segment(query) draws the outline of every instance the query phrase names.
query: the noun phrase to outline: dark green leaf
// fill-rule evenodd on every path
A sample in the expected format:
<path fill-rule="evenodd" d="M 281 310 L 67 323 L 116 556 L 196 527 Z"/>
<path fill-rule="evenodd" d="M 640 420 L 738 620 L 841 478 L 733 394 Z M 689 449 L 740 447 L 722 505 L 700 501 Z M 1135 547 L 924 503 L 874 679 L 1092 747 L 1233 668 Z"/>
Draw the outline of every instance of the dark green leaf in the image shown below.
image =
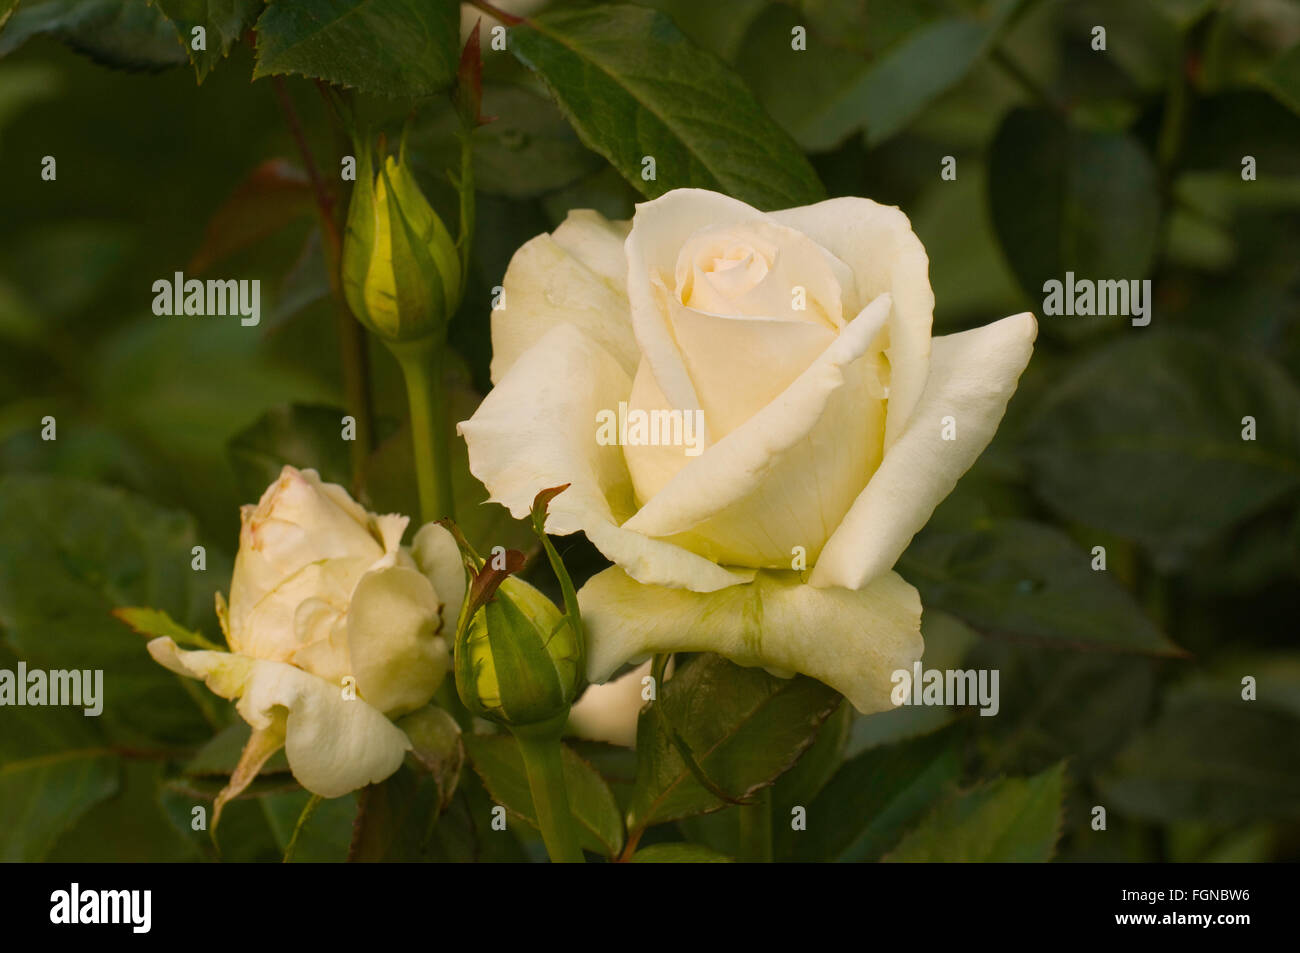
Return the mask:
<path fill-rule="evenodd" d="M 80 710 L 49 707 L 12 707 L 4 710 L 5 728 L 0 734 L 0 862 L 41 861 L 59 837 L 87 811 L 116 792 L 119 782 L 119 763 L 100 739 L 95 719 L 85 717 Z M 13 660 L 7 652 L 0 651 L 0 659 L 12 672 Z"/>
<path fill-rule="evenodd" d="M 725 64 L 691 44 L 666 15 L 626 4 L 546 14 L 511 30 L 510 47 L 518 58 L 541 75 L 586 146 L 606 157 L 643 194 L 653 197 L 677 187 L 698 187 L 724 192 L 763 209 L 805 205 L 825 195 L 813 169 L 792 140 L 764 113 L 742 81 Z M 644 157 L 655 159 L 655 179 L 642 178 Z"/>
<path fill-rule="evenodd" d="M 1047 397 L 1026 429 L 1026 455 L 1036 491 L 1065 516 L 1172 553 L 1201 545 L 1300 486 L 1300 392 L 1284 372 L 1264 356 L 1232 348 L 1219 339 L 1170 333 L 1129 338 L 1100 352 L 1070 373 Z M 1243 440 L 1243 417 L 1255 419 L 1256 440 Z"/>
<path fill-rule="evenodd" d="M 433 839 L 443 808 L 442 792 L 434 776 L 408 763 L 383 782 L 368 786 L 359 792 L 347 856 L 351 862 L 378 862 L 382 861 L 415 862 L 429 859 Z"/>
<path fill-rule="evenodd" d="M 801 861 L 839 860 L 860 862 L 876 860 L 897 841 L 904 828 L 955 784 L 960 770 L 959 740 L 962 728 L 953 726 L 918 738 L 870 749 L 845 763 L 821 792 L 807 806 L 807 829 L 781 835 L 793 859 Z M 786 817 L 775 818 L 779 824 L 788 825 Z"/>
<path fill-rule="evenodd" d="M 34 36 L 50 34 L 79 52 L 104 65 L 129 69 L 159 69 L 186 63 L 186 54 L 178 42 L 175 28 L 149 0 L 24 0 L 6 21 L 0 18 L 0 57 L 5 56 Z"/>
<path fill-rule="evenodd" d="M 1137 141 L 1123 133 L 1077 129 L 1056 113 L 1045 110 L 1016 109 L 1003 122 L 992 144 L 989 167 L 989 192 L 995 230 L 1015 274 L 1031 298 L 1041 299 L 1046 280 L 1065 281 L 1067 270 L 1084 279 L 1141 279 L 1147 274 L 1156 245 L 1160 216 L 1159 192 L 1154 165 Z M 1047 320 L 1076 321 L 1080 318 L 1058 317 Z"/>
<path fill-rule="evenodd" d="M 109 613 L 122 605 L 155 605 L 187 625 L 215 628 L 213 593 L 229 579 L 228 564 L 209 547 L 206 572 L 193 570 L 191 549 L 199 540 L 190 518 L 119 491 L 65 479 L 14 475 L 0 480 L 0 623 L 11 646 L 31 667 L 104 670 L 103 725 L 119 737 L 140 733 L 149 738 L 184 741 L 207 737 L 211 732 L 177 677 L 151 659 L 140 637 Z"/>
<path fill-rule="evenodd" d="M 1290 49 L 1276 60 L 1260 77 L 1260 84 L 1295 113 L 1300 114 L 1300 44 L 1293 44 Z"/>
<path fill-rule="evenodd" d="M 263 5 L 263 0 L 154 0 L 155 5 L 174 23 L 182 43 L 195 69 L 200 84 L 220 60 L 227 56 L 232 46 L 239 41 L 244 31 L 251 27 Z M 204 27 L 204 50 L 198 50 L 193 47 L 195 27 Z"/>
<path fill-rule="evenodd" d="M 389 97 L 425 97 L 453 84 L 458 56 L 459 4 L 453 0 L 296 0 L 271 3 L 257 22 L 257 60 L 253 77 L 292 73 Z"/>
<path fill-rule="evenodd" d="M 854 82 L 809 109 L 799 139 L 809 149 L 828 149 L 865 124 L 868 143 L 873 146 L 896 134 L 938 96 L 961 81 L 974 64 L 992 47 L 1005 25 L 1025 0 L 997 0 L 984 17 L 960 16 L 941 19 L 918 28 L 868 67 Z M 811 50 L 797 55 L 816 56 Z"/>
<path fill-rule="evenodd" d="M 629 826 L 633 829 L 719 809 L 727 804 L 700 781 L 678 746 L 683 744 L 711 786 L 734 800 L 744 800 L 791 768 L 816 738 L 820 726 L 834 712 L 842 697 L 822 683 L 802 676 L 783 680 L 756 668 L 743 668 L 715 655 L 700 655 L 682 666 L 661 688 L 658 701 L 643 710 L 638 725 L 638 775 L 629 813 Z"/>
<path fill-rule="evenodd" d="M 701 845 L 682 843 L 667 843 L 648 846 L 637 851 L 631 858 L 631 863 L 731 863 L 733 859 Z"/>
<path fill-rule="evenodd" d="M 1149 820 L 1168 821 L 1186 819 L 1231 824 L 1263 818 L 1300 818 L 1300 710 L 1264 700 L 1243 701 L 1240 683 L 1216 694 L 1203 690 L 1177 694 L 1157 722 L 1135 737 L 1100 783 L 1105 805 L 1112 805 L 1117 812 Z"/>
<path fill-rule="evenodd" d="M 921 591 L 924 604 L 939 607 L 986 631 L 1039 639 L 1073 647 L 1172 655 L 1180 652 L 1143 613 L 1131 595 L 1106 572 L 1091 569 L 1093 557 L 1063 533 L 1047 525 L 1023 520 L 982 520 L 973 528 L 962 531 L 926 530 L 915 539 L 899 562 L 899 572 Z"/>
<path fill-rule="evenodd" d="M 190 775 L 211 775 L 226 778 L 234 772 L 245 745 L 250 737 L 251 729 L 242 719 L 236 719 L 218 733 L 200 749 L 184 766 L 183 773 Z M 259 771 L 259 776 L 267 776 L 290 771 L 283 748 L 272 755 Z"/>
<path fill-rule="evenodd" d="M 316 863 L 339 862 L 347 859 L 353 831 L 353 823 L 357 808 L 358 795 L 352 794 L 343 797 L 321 800 L 307 819 L 299 832 L 291 861 L 295 863 Z M 258 805 L 262 808 L 282 856 L 287 847 L 304 808 L 311 797 L 310 792 L 299 792 L 268 795 L 258 800 Z M 221 827 L 223 831 L 228 820 L 223 813 Z"/>
<path fill-rule="evenodd" d="M 610 857 L 616 856 L 623 846 L 624 833 L 622 817 L 609 787 L 595 770 L 565 745 L 563 751 L 565 777 L 572 814 L 579 827 L 579 839 L 584 849 Z M 507 735 L 465 735 L 464 741 L 474 767 L 493 798 L 513 814 L 535 827 L 534 807 L 522 756 L 514 739 Z"/>
<path fill-rule="evenodd" d="M 1065 768 L 1063 762 L 1035 776 L 998 780 L 960 794 L 940 804 L 883 859 L 892 862 L 1044 862 L 1051 859 L 1060 833 L 1064 794 Z"/>

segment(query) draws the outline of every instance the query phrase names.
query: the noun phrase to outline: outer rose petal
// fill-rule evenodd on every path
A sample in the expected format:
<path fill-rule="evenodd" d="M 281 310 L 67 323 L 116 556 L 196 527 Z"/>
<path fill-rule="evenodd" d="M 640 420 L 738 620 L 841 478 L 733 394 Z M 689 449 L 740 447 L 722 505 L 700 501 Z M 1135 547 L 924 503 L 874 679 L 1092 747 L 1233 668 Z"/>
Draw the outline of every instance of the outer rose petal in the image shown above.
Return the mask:
<path fill-rule="evenodd" d="M 813 589 L 792 572 L 759 572 L 752 583 L 705 594 L 638 584 L 615 566 L 591 578 L 578 595 L 588 636 L 588 675 L 594 683 L 606 678 L 624 662 L 660 652 L 714 651 L 739 664 L 807 674 L 842 692 L 862 714 L 891 709 L 891 675 L 899 669 L 909 671 L 924 650 L 920 629 L 921 606 L 918 592 L 894 573 L 884 574 L 863 590 Z"/>
<path fill-rule="evenodd" d="M 466 589 L 465 568 L 457 545 L 451 533 L 444 527 L 435 523 L 427 523 L 418 531 L 413 540 L 411 550 L 418 567 L 430 581 L 441 607 L 442 627 L 439 634 L 449 640 L 456 629 Z"/>
<path fill-rule="evenodd" d="M 644 664 L 605 684 L 590 685 L 570 711 L 567 730 L 581 738 L 635 748 L 637 726 L 640 710 L 646 703 L 642 696 L 643 688 L 642 679 L 650 675 L 653 663 L 648 659 Z"/>
<path fill-rule="evenodd" d="M 427 703 L 439 686 L 450 665 L 447 643 L 436 634 L 441 624 L 438 600 L 429 579 L 414 569 L 395 567 L 367 573 L 356 586 L 348 613 L 347 635 L 353 672 L 360 697 L 391 718 L 414 710 Z"/>
<path fill-rule="evenodd" d="M 840 197 L 807 206 L 770 213 L 774 220 L 803 232 L 850 266 L 855 276 L 858 300 L 866 302 L 887 291 L 893 296 L 894 308 L 889 324 L 891 341 L 887 353 L 892 368 L 885 434 L 886 450 L 898 439 L 916 405 L 926 382 L 934 299 L 928 279 L 928 256 L 906 217 L 897 207 L 884 206 L 864 198 Z"/>
<path fill-rule="evenodd" d="M 610 222 L 592 210 L 574 210 L 553 233 L 539 235 L 520 247 L 512 258 L 503 281 L 505 307 L 492 312 L 492 345 L 491 380 L 497 384 L 523 353 L 561 322 L 578 326 L 612 355 L 629 375 L 635 372 L 639 357 L 629 315 L 625 285 L 626 261 L 623 248 L 629 226 L 628 222 Z"/>
<path fill-rule="evenodd" d="M 259 660 L 236 654 L 203 650 L 181 652 L 171 638 L 156 638 L 147 644 L 153 659 L 178 674 L 203 679 L 211 690 L 225 698 L 238 698 L 237 710 L 256 732 L 275 728 L 281 715 L 277 708 L 288 712 L 284 725 L 287 757 L 295 778 L 309 791 L 331 799 L 386 778 L 398 769 L 410 744 L 404 733 L 373 707 L 360 699 L 345 700 L 339 687 L 288 664 Z"/>
<path fill-rule="evenodd" d="M 883 426 L 880 403 L 870 397 L 869 368 L 859 362 L 878 338 L 891 306 L 889 296 L 884 294 L 860 313 L 779 397 L 678 472 L 624 527 L 658 538 L 668 538 L 725 564 L 788 569 L 796 545 L 813 559 L 860 493 L 863 482 L 879 461 Z"/>
<path fill-rule="evenodd" d="M 907 428 L 886 452 L 884 460 L 824 548 L 808 581 L 814 586 L 858 588 L 890 569 L 933 512 L 992 439 L 1020 376 L 1030 358 L 1037 325 L 1032 313 L 1022 313 L 983 327 L 935 339 L 929 380 Z M 952 416 L 956 422 L 956 440 L 942 440 L 942 418 Z"/>
<path fill-rule="evenodd" d="M 539 490 L 570 483 L 570 487 L 550 502 L 546 530 L 561 536 L 581 530 L 606 556 L 643 581 L 709 591 L 747 581 L 753 574 L 731 571 L 671 543 L 655 540 L 620 527 L 634 509 L 631 480 L 619 445 L 602 446 L 596 442 L 597 411 L 614 409 L 631 391 L 631 378 L 610 354 L 572 325 L 558 325 L 523 355 L 484 400 L 471 419 L 457 425 L 467 442 L 471 473 L 490 490 L 492 501 L 505 505 L 517 519 L 525 519 Z"/>

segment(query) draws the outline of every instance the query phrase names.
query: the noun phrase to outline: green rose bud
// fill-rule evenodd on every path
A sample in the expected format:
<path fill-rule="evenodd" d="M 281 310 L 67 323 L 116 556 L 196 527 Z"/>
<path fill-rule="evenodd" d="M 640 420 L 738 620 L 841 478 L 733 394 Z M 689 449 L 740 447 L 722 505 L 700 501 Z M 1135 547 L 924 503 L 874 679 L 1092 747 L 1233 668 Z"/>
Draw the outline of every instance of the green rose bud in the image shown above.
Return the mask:
<path fill-rule="evenodd" d="M 580 615 L 567 572 L 543 533 L 538 530 L 565 595 L 566 610 L 561 610 L 539 591 L 513 574 L 523 568 L 524 556 L 516 550 L 500 551 L 485 561 L 476 554 L 456 529 L 451 527 L 470 573 L 469 588 L 454 643 L 456 684 L 462 700 L 472 713 L 493 720 L 513 729 L 535 727 L 543 729 L 563 727 L 572 703 L 585 685 L 585 644 Z M 535 506 L 535 527 L 540 527 L 548 500 L 559 490 L 540 493 Z"/>
<path fill-rule="evenodd" d="M 583 683 L 577 634 L 567 616 L 536 589 L 519 579 L 507 576 L 493 594 L 473 615 L 457 648 L 456 665 L 457 686 L 463 700 L 473 713 L 512 727 L 538 725 L 566 716 Z"/>
<path fill-rule="evenodd" d="M 404 146 L 398 157 L 381 157 L 377 171 L 373 165 L 372 149 L 368 141 L 358 148 L 357 180 L 350 203 L 342 261 L 342 276 L 345 295 L 354 314 L 370 330 L 389 342 L 405 342 L 442 334 L 462 295 L 461 264 L 455 241 L 419 187 L 406 162 Z"/>

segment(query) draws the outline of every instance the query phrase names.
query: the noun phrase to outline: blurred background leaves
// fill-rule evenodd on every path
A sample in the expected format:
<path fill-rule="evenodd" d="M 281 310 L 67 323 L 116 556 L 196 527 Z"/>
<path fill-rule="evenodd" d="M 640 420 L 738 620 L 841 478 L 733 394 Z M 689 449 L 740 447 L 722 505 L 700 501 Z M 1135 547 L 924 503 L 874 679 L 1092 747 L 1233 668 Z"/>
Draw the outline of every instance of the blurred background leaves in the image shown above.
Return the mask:
<path fill-rule="evenodd" d="M 627 218 L 638 199 L 684 185 L 719 188 L 767 208 L 856 194 L 903 207 L 929 252 L 937 334 L 966 329 L 1024 309 L 1040 315 L 1039 345 L 995 441 L 905 554 L 898 570 L 924 593 L 927 666 L 1000 670 L 1001 711 L 907 708 L 864 719 L 808 696 L 809 728 L 766 761 L 738 739 L 718 770 L 737 789 L 771 789 L 776 857 L 802 860 L 967 859 L 1258 860 L 1300 857 L 1300 504 L 1300 5 L 1284 0 L 744 0 L 723 4 L 657 0 L 615 6 L 551 0 L 498 51 L 484 33 L 484 113 L 497 119 L 476 134 L 478 225 L 466 299 L 451 328 L 458 415 L 467 416 L 489 385 L 489 301 L 515 248 L 580 206 Z M 230 710 L 155 665 L 111 607 L 149 604 L 215 639 L 212 593 L 227 586 L 239 511 L 286 461 L 348 483 L 351 467 L 338 439 L 344 397 L 320 231 L 299 152 L 264 76 L 288 74 L 285 87 L 330 181 L 344 152 L 313 78 L 347 84 L 358 107 L 380 120 L 412 118 L 411 160 L 440 213 L 455 219 L 456 127 L 442 96 L 455 68 L 457 4 L 412 5 L 372 0 L 357 38 L 326 26 L 355 0 L 278 4 L 127 0 L 0 0 L 0 568 L 0 667 L 106 668 L 104 716 L 47 708 L 0 711 L 0 858 L 279 859 L 307 797 L 278 763 L 228 808 L 217 844 L 191 826 L 192 808 L 210 802 L 245 730 Z M 505 838 L 487 831 L 494 797 L 526 819 L 508 751 L 486 751 L 409 859 L 522 859 L 541 855 L 527 824 Z M 295 860 L 367 858 L 413 843 L 398 804 L 437 796 L 409 766 L 381 789 L 324 803 L 299 834 Z M 653 734 L 641 773 L 627 751 L 575 741 L 571 753 L 601 853 L 620 851 L 628 808 L 651 803 L 655 778 L 681 775 L 680 750 Z M 737 857 L 743 807 L 726 804 L 686 772 L 681 810 L 639 833 L 636 859 Z M 362 497 L 373 509 L 414 511 L 400 379 L 387 353 L 369 354 L 378 425 Z M 151 315 L 152 281 L 202 269 L 262 281 L 262 323 Z M 1044 316 L 1042 282 L 1069 272 L 1088 279 L 1151 279 L 1154 304 L 1149 328 L 1120 317 Z M 696 657 L 666 687 L 706 679 L 739 711 L 781 686 L 764 673 L 704 679 L 719 662 Z M 530 540 L 497 506 L 481 506 L 467 523 L 471 537 L 524 549 Z M 582 539 L 560 542 L 578 583 L 604 563 Z M 208 28 L 206 52 L 181 45 L 195 24 Z M 528 571 L 536 585 L 553 588 L 544 559 Z M 459 492 L 485 496 L 458 463 Z M 57 417 L 58 440 L 40 439 L 43 416 Z M 57 180 L 38 177 L 45 155 L 58 158 Z M 193 546 L 205 546 L 207 571 L 190 570 Z M 795 809 L 807 809 L 807 830 L 790 830 Z M 358 803 L 370 833 L 353 841 Z"/>

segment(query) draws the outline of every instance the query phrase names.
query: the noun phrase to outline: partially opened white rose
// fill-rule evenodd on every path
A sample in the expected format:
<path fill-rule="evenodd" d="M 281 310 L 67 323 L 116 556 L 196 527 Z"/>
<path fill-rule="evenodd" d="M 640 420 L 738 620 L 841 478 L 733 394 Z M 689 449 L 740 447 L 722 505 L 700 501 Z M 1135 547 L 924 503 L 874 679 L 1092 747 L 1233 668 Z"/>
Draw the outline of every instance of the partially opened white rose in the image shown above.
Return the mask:
<path fill-rule="evenodd" d="M 473 472 L 516 517 L 525 517 L 539 489 L 570 483 L 551 505 L 546 529 L 560 535 L 582 530 L 616 566 L 590 579 L 579 595 L 589 635 L 589 678 L 599 683 L 624 663 L 656 652 L 706 650 L 782 673 L 805 672 L 840 690 L 863 713 L 890 708 L 891 672 L 909 668 L 922 652 L 919 594 L 890 569 L 908 543 L 989 442 L 1032 350 L 1037 324 L 1028 312 L 974 330 L 931 339 L 932 298 L 926 253 L 900 210 L 853 197 L 768 214 L 708 190 L 678 190 L 638 206 L 630 226 L 577 210 L 552 234 L 536 237 L 515 253 L 504 280 L 505 307 L 493 313 L 493 391 L 462 427 Z M 597 438 L 598 422 L 620 414 L 619 445 Z M 638 429 L 630 421 L 642 410 L 679 425 Z M 684 435 L 688 420 L 702 425 L 694 447 Z M 653 445 L 646 432 L 676 439 L 677 445 Z"/>
<path fill-rule="evenodd" d="M 451 665 L 445 634 L 453 632 L 465 588 L 462 564 L 452 536 L 441 525 L 427 524 L 416 535 L 410 553 L 399 545 L 408 522 L 406 516 L 370 514 L 337 485 L 322 482 L 315 471 L 286 467 L 257 504 L 242 507 L 240 545 L 231 582 L 229 607 L 217 596 L 218 616 L 231 651 L 182 651 L 170 637 L 151 640 L 147 648 L 157 661 L 179 674 L 203 679 L 218 696 L 238 700 L 237 711 L 254 730 L 229 785 L 218 796 L 217 808 L 248 786 L 269 756 L 284 746 L 292 773 L 308 791 L 331 798 L 386 778 L 398 768 L 411 743 L 391 720 L 428 703 Z"/>

